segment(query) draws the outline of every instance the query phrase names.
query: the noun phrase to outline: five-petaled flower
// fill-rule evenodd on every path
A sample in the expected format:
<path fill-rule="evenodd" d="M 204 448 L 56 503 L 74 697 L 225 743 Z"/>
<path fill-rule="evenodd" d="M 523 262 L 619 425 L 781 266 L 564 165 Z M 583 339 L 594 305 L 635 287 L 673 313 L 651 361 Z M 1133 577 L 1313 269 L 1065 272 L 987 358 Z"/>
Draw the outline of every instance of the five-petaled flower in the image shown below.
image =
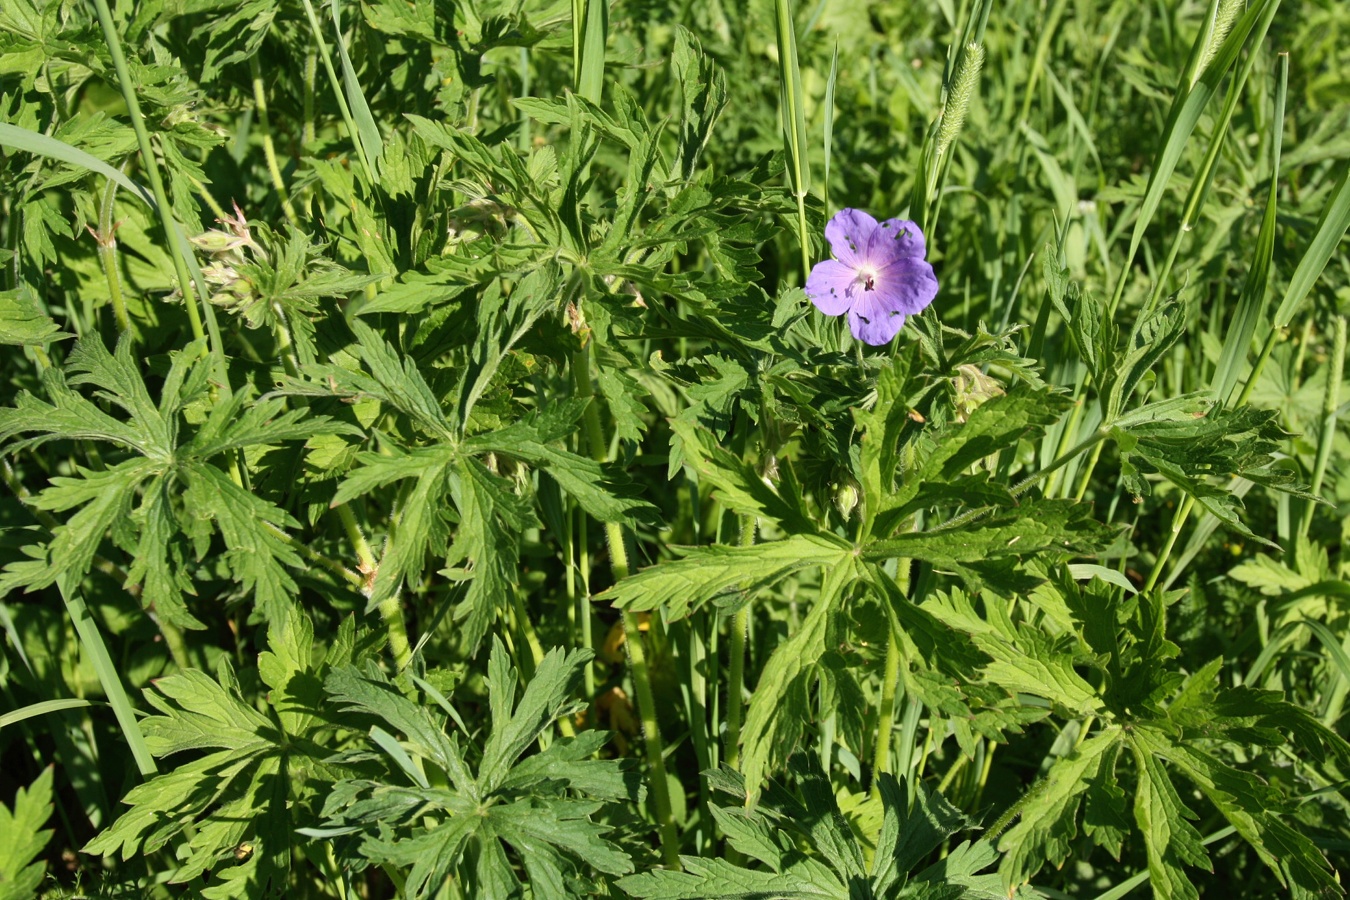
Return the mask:
<path fill-rule="evenodd" d="M 850 208 L 841 209 L 827 224 L 825 232 L 835 258 L 818 263 L 809 275 L 805 288 L 807 295 L 820 311 L 832 317 L 846 312 L 853 337 L 875 346 L 887 343 L 897 334 L 907 316 L 917 314 L 930 304 L 938 292 L 938 283 L 931 266 L 925 259 L 925 239 L 915 222 L 893 218 L 880 223 L 867 213 Z"/>

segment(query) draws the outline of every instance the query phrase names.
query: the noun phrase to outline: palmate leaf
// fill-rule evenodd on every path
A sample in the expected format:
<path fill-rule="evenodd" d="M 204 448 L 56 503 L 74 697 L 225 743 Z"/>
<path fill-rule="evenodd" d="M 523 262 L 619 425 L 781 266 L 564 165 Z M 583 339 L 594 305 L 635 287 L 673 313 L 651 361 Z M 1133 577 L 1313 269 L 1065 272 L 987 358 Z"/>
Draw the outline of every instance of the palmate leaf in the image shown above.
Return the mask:
<path fill-rule="evenodd" d="M 795 746 L 810 715 L 810 690 L 815 680 L 817 664 L 831 642 L 831 635 L 837 628 L 838 609 L 845 593 L 857 576 L 852 557 L 847 557 L 826 570 L 818 597 L 796 632 L 776 648 L 763 669 L 748 708 L 744 725 L 741 770 L 751 790 L 757 791 L 765 775 L 774 766 L 785 762 Z"/>
<path fill-rule="evenodd" d="M 492 726 L 473 774 L 457 739 L 445 736 L 440 718 L 399 694 L 378 670 L 338 669 L 325 683 L 332 697 L 382 722 L 405 736 L 399 744 L 382 740 L 379 725 L 371 730 L 372 738 L 386 752 L 388 769 L 384 780 L 354 779 L 339 782 L 325 805 L 326 828 L 361 834 L 360 854 L 371 861 L 406 869 L 405 895 L 416 900 L 437 895 L 447 878 L 453 878 L 474 896 L 515 897 L 521 888 L 509 850 L 522 865 L 536 896 L 567 896 L 567 878 L 578 874 L 578 865 L 614 875 L 633 871 L 629 857 L 605 837 L 609 829 L 593 821 L 606 799 L 638 797 L 638 779 L 620 762 L 591 759 L 605 738 L 598 731 L 553 741 L 545 751 L 521 761 L 521 757 L 558 718 L 576 711 L 573 695 L 591 651 L 549 652 L 519 697 L 519 679 L 500 640 L 494 639 L 487 678 Z M 443 773 L 447 788 L 432 788 L 420 769 L 403 758 L 409 754 Z"/>
<path fill-rule="evenodd" d="M 132 807 L 84 848 L 84 852 L 123 857 L 152 853 L 172 842 L 178 843 L 178 867 L 171 870 L 170 883 L 188 883 L 210 870 L 213 883 L 201 891 L 205 897 L 276 896 L 284 893 L 296 841 L 294 831 L 314 814 L 305 810 L 332 785 L 333 773 L 321 759 L 330 755 L 324 724 L 307 713 L 317 698 L 315 689 L 330 666 L 348 661 L 355 631 L 349 619 L 326 654 L 314 647 L 312 624 L 292 605 L 285 615 L 274 620 L 268 634 L 269 651 L 258 659 L 275 719 L 246 702 L 228 659 L 223 657 L 215 679 L 196 669 L 165 678 L 146 691 L 146 701 L 160 713 L 141 722 L 151 751 L 160 758 L 187 751 L 210 751 L 132 789 L 123 800 Z"/>
<path fill-rule="evenodd" d="M 55 341 L 64 340 L 74 336 L 65 332 L 41 309 L 29 290 L 25 287 L 17 290 L 0 292 L 0 344 L 42 346 Z"/>
<path fill-rule="evenodd" d="M 1265 781 L 1257 773 L 1225 761 L 1226 746 L 1240 747 L 1249 766 L 1263 764 L 1261 750 L 1286 749 L 1313 766 L 1333 760 L 1338 770 L 1350 762 L 1350 745 L 1311 715 L 1274 692 L 1221 686 L 1222 659 L 1215 659 L 1184 680 L 1168 663 L 1178 650 L 1165 636 L 1164 597 L 1149 591 L 1124 604 L 1115 591 L 1093 583 L 1081 587 L 1064 572 L 1045 586 L 1062 593 L 1069 617 L 1068 627 L 1091 653 L 1087 655 L 1008 621 L 1000 603 L 989 607 L 988 620 L 974 615 L 968 604 L 948 602 L 929 605 L 944 620 L 961 622 L 978 646 L 999 661 L 983 670 L 990 679 L 1066 706 L 1091 687 L 1073 669 L 1090 665 L 1105 676 L 1091 705 L 1077 709 L 1103 723 L 1100 730 L 1057 759 L 1020 806 L 1021 820 L 1004 835 L 1000 845 L 1008 853 L 1002 869 L 1008 884 L 1023 884 L 1047 862 L 1058 865 L 1074 851 L 1080 818 L 1085 836 L 1117 857 L 1131 832 L 1129 809 L 1143 841 L 1155 897 L 1186 898 L 1199 896 L 1188 869 L 1211 867 L 1188 800 L 1193 791 L 1179 789 L 1173 780 L 1180 774 L 1220 812 L 1296 897 L 1340 895 L 1334 874 L 1317 846 L 1286 821 L 1295 801 L 1278 786 L 1284 779 Z M 1133 763 L 1136 784 L 1119 783 L 1117 764 L 1122 755 Z"/>
<path fill-rule="evenodd" d="M 226 394 L 190 434 L 184 435 L 184 409 L 208 399 L 210 370 L 196 343 L 173 355 L 156 402 L 141 376 L 130 342 L 123 340 L 112 354 L 96 339 L 79 342 L 67 361 L 68 380 L 54 367 L 43 376 L 48 401 L 22 393 L 13 408 L 0 409 L 0 438 L 12 449 L 60 439 L 104 442 L 131 455 L 100 470 L 77 469 L 77 477 L 57 477 L 34 499 L 34 506 L 54 513 L 74 510 L 47 542 L 24 548 L 30 559 L 11 563 L 0 576 L 0 590 L 44 588 L 64 576 L 83 578 L 107 533 L 133 556 L 127 586 L 142 585 L 141 602 L 180 627 L 201 628 L 184 603 L 184 594 L 195 592 L 186 561 L 191 555 L 200 561 L 211 549 L 211 533 L 221 534 L 232 576 L 254 598 L 254 615 L 266 619 L 282 613 L 298 587 L 285 568 L 301 563 L 281 529 L 298 524 L 281 508 L 241 487 L 212 461 L 232 451 L 352 430 L 350 426 L 300 410 L 285 411 L 277 397 L 250 403 L 243 393 Z M 87 386 L 112 414 L 73 388 Z"/>
<path fill-rule="evenodd" d="M 997 874 L 978 874 L 998 860 L 998 853 L 986 842 L 959 844 L 943 859 L 920 870 L 925 859 L 954 834 L 970 826 L 970 822 L 928 785 L 917 785 L 912 806 L 904 785 L 888 772 L 878 776 L 884 818 L 869 868 L 864 866 L 864 843 L 843 817 L 830 784 L 814 760 L 798 754 L 789 765 L 788 774 L 796 784 L 795 792 L 782 782 L 773 781 L 756 806 L 713 809 L 733 848 L 766 868 L 687 856 L 681 857 L 683 871 L 655 870 L 622 878 L 617 885 L 631 896 L 645 900 L 729 900 L 736 898 L 830 898 L 834 900 L 887 900 L 900 897 L 963 900 L 1006 898 L 1022 895 L 1004 890 Z M 743 801 L 744 785 L 737 774 L 724 770 L 704 774 Z"/>

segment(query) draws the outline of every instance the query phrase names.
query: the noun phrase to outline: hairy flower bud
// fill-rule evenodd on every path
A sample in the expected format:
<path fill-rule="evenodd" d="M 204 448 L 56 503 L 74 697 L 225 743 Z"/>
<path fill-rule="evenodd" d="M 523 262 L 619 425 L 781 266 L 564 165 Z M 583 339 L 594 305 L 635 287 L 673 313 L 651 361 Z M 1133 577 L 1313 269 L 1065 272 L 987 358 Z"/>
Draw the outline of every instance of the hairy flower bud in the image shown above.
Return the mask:
<path fill-rule="evenodd" d="M 860 497 L 860 492 L 857 484 L 851 477 L 846 479 L 834 485 L 832 501 L 844 520 L 848 520 L 858 505 Z"/>

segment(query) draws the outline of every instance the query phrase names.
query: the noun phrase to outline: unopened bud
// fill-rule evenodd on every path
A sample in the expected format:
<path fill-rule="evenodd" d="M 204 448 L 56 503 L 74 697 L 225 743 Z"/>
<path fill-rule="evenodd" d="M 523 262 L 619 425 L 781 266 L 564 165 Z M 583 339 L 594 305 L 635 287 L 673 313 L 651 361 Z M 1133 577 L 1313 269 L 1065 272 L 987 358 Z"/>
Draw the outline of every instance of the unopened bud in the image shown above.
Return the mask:
<path fill-rule="evenodd" d="M 848 520 L 853 512 L 858 506 L 860 495 L 857 483 L 850 478 L 834 486 L 833 497 L 833 502 L 843 519 Z"/>

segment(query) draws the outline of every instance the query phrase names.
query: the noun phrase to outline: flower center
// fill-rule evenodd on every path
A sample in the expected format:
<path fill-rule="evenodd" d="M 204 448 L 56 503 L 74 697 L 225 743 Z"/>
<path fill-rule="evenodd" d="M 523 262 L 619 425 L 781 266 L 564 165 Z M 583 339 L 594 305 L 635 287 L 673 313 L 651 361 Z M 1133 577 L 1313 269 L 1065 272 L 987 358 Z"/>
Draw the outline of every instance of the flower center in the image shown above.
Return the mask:
<path fill-rule="evenodd" d="M 856 271 L 856 282 L 861 285 L 864 291 L 871 291 L 875 290 L 875 283 L 878 272 L 875 267 L 870 265 L 865 265 L 859 267 Z"/>

